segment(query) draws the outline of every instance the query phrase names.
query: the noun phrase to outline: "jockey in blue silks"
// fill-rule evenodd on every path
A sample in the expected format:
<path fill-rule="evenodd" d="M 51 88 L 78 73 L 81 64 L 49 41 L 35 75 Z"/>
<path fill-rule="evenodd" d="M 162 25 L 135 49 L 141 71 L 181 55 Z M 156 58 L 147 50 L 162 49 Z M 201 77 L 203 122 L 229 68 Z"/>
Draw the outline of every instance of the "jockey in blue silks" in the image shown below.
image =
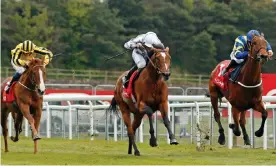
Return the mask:
<path fill-rule="evenodd" d="M 230 53 L 231 61 L 227 67 L 223 72 L 222 74 L 224 75 L 230 68 L 241 64 L 247 59 L 250 48 L 254 35 L 256 36 L 260 36 L 261 34 L 256 30 L 250 30 L 247 34 L 246 36 L 239 36 L 235 39 L 235 43 L 231 55 Z M 272 56 L 273 54 L 273 52 L 270 44 L 267 41 L 267 50 L 269 55 Z M 234 81 L 236 80 L 231 80 Z"/>

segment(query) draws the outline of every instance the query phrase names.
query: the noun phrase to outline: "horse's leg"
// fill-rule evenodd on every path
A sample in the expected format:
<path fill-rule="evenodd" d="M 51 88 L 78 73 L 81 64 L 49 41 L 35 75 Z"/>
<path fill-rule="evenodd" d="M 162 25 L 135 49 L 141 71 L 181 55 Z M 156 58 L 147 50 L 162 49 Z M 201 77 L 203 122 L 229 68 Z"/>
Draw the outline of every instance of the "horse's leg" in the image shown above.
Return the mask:
<path fill-rule="evenodd" d="M 40 122 L 42 111 L 42 105 L 41 103 L 41 107 L 37 108 L 34 115 L 34 125 L 37 132 L 39 131 Z M 34 143 L 34 153 L 36 154 L 38 151 L 38 140 L 41 139 L 38 135 L 38 132 L 36 136 L 35 134 L 33 137 Z"/>
<path fill-rule="evenodd" d="M 132 146 L 134 138 L 134 132 L 132 127 L 131 122 L 130 112 L 128 110 L 128 106 L 124 103 L 120 103 L 119 105 L 122 115 L 124 122 L 127 128 L 128 132 L 129 141 L 128 154 L 132 154 Z"/>
<path fill-rule="evenodd" d="M 7 108 L 3 109 L 1 109 L 1 122 L 2 130 L 4 138 L 5 146 L 5 152 L 8 152 L 8 144 L 7 140 L 8 134 L 7 121 L 9 112 Z"/>
<path fill-rule="evenodd" d="M 142 118 L 143 118 L 144 114 L 137 114 L 139 113 L 135 114 L 133 124 L 132 122 L 132 126 L 134 134 L 135 134 L 137 128 L 140 126 Z M 134 150 L 134 154 L 137 156 L 140 156 L 140 153 L 137 147 L 134 139 L 133 138 L 132 142 Z"/>
<path fill-rule="evenodd" d="M 230 127 L 233 131 L 233 132 L 236 136 L 240 136 L 241 134 L 239 126 L 239 118 L 240 112 L 237 108 L 233 107 L 232 108 L 232 112 L 234 123 L 233 125 L 233 123 L 229 124 L 229 129 Z"/>
<path fill-rule="evenodd" d="M 153 122 L 152 118 L 152 114 L 147 114 L 147 115 L 149 119 L 149 123 L 150 127 L 149 132 L 151 136 L 150 138 L 150 142 L 149 142 L 151 147 L 156 147 L 157 146 L 157 142 L 156 138 L 154 134 Z"/>
<path fill-rule="evenodd" d="M 33 138 L 33 140 L 37 138 L 35 137 L 39 134 L 38 133 L 35 127 L 34 123 L 34 119 L 32 115 L 30 113 L 30 106 L 27 104 L 26 104 L 19 102 L 19 107 L 23 115 L 28 121 L 31 127 Z"/>
<path fill-rule="evenodd" d="M 262 120 L 260 128 L 255 132 L 255 136 L 260 137 L 263 135 L 264 129 L 264 125 L 267 118 L 267 112 L 265 108 L 264 109 L 264 105 L 263 102 L 259 102 L 261 103 L 256 104 L 254 108 L 253 109 L 261 113 L 262 115 Z"/>
<path fill-rule="evenodd" d="M 240 119 L 239 123 L 240 121 L 240 126 L 242 130 L 244 142 L 245 145 L 250 145 L 249 135 L 248 137 L 248 135 L 245 127 L 246 121 L 245 117 L 246 111 L 242 111 L 240 114 Z"/>
<path fill-rule="evenodd" d="M 12 114 L 14 118 L 14 125 L 16 133 L 15 137 L 12 136 L 11 139 L 13 142 L 17 142 L 19 139 L 19 134 L 23 119 L 23 115 L 20 113 L 15 113 L 13 112 Z"/>
<path fill-rule="evenodd" d="M 167 102 L 163 102 L 159 105 L 159 109 L 161 113 L 165 127 L 166 127 L 169 134 L 170 142 L 171 145 L 177 145 L 178 143 L 176 139 L 174 134 L 172 132 L 170 122 L 168 116 L 168 102 L 166 101 Z"/>
<path fill-rule="evenodd" d="M 153 120 L 152 121 L 153 110 L 143 102 L 139 102 L 139 110 L 141 114 L 147 114 L 148 118 L 149 118 L 149 122 L 150 128 L 149 132 L 151 136 L 150 139 L 150 146 L 155 147 L 157 146 L 157 141 L 155 136 L 154 135 Z"/>
<path fill-rule="evenodd" d="M 225 137 L 224 130 L 221 123 L 220 118 L 220 114 L 218 108 L 218 92 L 214 84 L 211 81 L 211 85 L 209 85 L 209 89 L 210 93 L 211 103 L 214 110 L 214 117 L 216 122 L 217 122 L 219 129 L 219 134 L 220 134 L 218 139 L 218 143 L 221 145 L 224 145 L 225 143 Z"/>

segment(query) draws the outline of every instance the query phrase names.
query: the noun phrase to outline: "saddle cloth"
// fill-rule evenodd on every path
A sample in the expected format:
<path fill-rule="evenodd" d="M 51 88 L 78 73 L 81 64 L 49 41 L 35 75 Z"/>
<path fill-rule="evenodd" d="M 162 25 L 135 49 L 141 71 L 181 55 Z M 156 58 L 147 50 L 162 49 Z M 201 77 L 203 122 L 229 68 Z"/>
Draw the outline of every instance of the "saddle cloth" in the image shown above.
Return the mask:
<path fill-rule="evenodd" d="M 123 94 L 122 94 L 124 98 L 131 98 L 131 96 L 133 93 L 133 87 L 134 79 L 137 73 L 137 71 L 133 72 L 133 73 L 130 78 L 129 81 L 127 88 L 124 88 L 123 90 Z"/>
<path fill-rule="evenodd" d="M 4 90 L 3 95 L 3 101 L 9 103 L 13 102 L 14 100 L 15 102 L 14 90 L 14 86 L 16 83 L 15 81 L 11 86 L 9 90 L 9 91 L 8 95 L 5 90 Z M 4 89 L 5 89 L 7 88 L 9 82 L 7 82 Z"/>
<path fill-rule="evenodd" d="M 223 90 L 227 90 L 228 88 L 228 82 L 230 73 L 235 69 L 233 68 L 229 69 L 227 73 L 224 75 L 222 75 L 223 70 L 229 65 L 230 61 L 224 61 L 223 63 L 222 61 L 216 69 L 214 74 L 213 83 L 219 87 Z"/>

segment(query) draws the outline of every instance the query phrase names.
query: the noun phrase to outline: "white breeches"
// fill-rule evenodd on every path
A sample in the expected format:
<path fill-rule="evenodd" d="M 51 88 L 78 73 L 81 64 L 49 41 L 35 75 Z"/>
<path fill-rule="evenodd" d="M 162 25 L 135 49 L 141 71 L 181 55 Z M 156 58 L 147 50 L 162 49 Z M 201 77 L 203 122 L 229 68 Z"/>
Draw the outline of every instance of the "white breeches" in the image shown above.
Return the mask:
<path fill-rule="evenodd" d="M 245 59 L 237 59 L 235 56 L 235 52 L 233 51 L 230 55 L 231 60 L 235 60 L 236 63 L 240 64 L 245 61 L 243 60 Z"/>
<path fill-rule="evenodd" d="M 24 67 L 18 66 L 15 65 L 11 59 L 11 63 L 13 67 L 16 71 L 17 72 L 21 74 L 26 70 Z"/>
<path fill-rule="evenodd" d="M 143 56 L 143 54 L 147 54 L 147 52 L 145 51 L 143 51 L 139 49 L 134 49 L 132 53 L 132 57 L 138 68 L 144 68 L 146 66 L 146 62 Z"/>

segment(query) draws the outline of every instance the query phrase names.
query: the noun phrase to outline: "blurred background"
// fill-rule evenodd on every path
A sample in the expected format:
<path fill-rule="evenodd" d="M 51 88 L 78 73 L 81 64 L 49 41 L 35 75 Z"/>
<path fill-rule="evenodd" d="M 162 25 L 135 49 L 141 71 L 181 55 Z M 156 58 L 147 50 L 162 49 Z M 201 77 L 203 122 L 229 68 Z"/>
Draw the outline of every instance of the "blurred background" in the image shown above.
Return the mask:
<path fill-rule="evenodd" d="M 58 77 L 62 79 L 62 72 L 70 75 L 69 80 L 89 82 L 93 78 L 97 80 L 95 73 L 100 72 L 98 80 L 105 83 L 115 80 L 121 72 L 129 69 L 132 64 L 131 52 L 105 63 L 104 59 L 124 51 L 123 44 L 130 39 L 140 34 L 150 31 L 155 31 L 163 43 L 170 48 L 170 53 L 172 57 L 172 73 L 176 75 L 171 78 L 180 78 L 190 74 L 199 74 L 208 77 L 210 73 L 218 62 L 229 58 L 236 36 L 245 35 L 249 29 L 256 29 L 262 31 L 273 48 L 276 44 L 276 2 L 272 0 L 60 0 L 56 1 L 42 0 L 1 0 L 1 31 L 2 35 L 1 42 L 1 63 L 2 77 L 11 76 L 14 72 L 10 65 L 10 50 L 14 49 L 17 44 L 26 40 L 32 40 L 36 45 L 48 48 L 55 54 L 62 53 L 62 55 L 55 57 L 49 67 L 48 78 L 54 80 L 57 73 L 61 73 Z M 270 60 L 263 68 L 263 73 L 276 73 L 276 66 L 274 62 Z M 105 77 L 105 74 L 115 76 L 111 80 Z M 121 71 L 117 73 L 107 73 L 103 71 Z M 177 85 L 184 80 L 179 81 L 172 79 Z M 76 78 L 70 76 L 75 73 Z M 99 82 L 91 82 L 95 84 Z"/>

